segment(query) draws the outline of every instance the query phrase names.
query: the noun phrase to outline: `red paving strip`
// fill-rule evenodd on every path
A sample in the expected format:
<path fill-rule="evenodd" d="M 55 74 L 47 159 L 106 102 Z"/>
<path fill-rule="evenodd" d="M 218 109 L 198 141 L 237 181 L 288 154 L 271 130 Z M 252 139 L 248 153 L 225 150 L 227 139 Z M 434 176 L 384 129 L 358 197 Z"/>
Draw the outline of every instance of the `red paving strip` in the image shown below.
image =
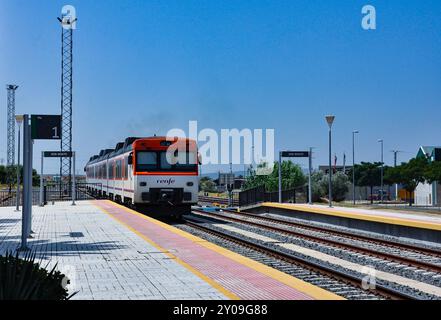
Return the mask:
<path fill-rule="evenodd" d="M 95 203 L 118 220 L 129 226 L 163 248 L 169 251 L 175 256 L 214 281 L 227 290 L 245 300 L 312 300 L 312 297 L 301 292 L 264 274 L 259 272 L 220 254 L 182 236 L 165 229 L 161 226 L 128 211 L 107 201 L 96 201 Z"/>

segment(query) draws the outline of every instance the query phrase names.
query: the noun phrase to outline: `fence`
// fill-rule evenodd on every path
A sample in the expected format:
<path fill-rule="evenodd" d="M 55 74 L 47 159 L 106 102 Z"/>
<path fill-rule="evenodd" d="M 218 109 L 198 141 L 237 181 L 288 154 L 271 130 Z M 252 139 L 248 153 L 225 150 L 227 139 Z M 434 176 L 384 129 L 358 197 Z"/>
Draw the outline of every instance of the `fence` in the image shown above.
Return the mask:
<path fill-rule="evenodd" d="M 222 197 L 208 196 L 210 195 L 204 193 L 204 195 L 199 195 L 198 197 L 198 201 L 202 203 L 217 203 L 222 205 L 226 205 L 226 206 L 230 204 L 228 197 Z M 233 192 L 232 195 L 232 205 L 234 206 L 238 206 L 239 204 L 239 193 L 237 192 Z"/>
<path fill-rule="evenodd" d="M 239 193 L 239 205 L 242 206 L 257 204 L 263 202 L 279 202 L 279 195 L 278 191 L 274 192 L 268 192 L 265 190 L 265 186 L 259 186 L 254 188 L 243 191 Z M 296 188 L 282 191 L 282 202 L 297 203 L 306 203 L 308 198 L 308 186 L 301 186 Z"/>
<path fill-rule="evenodd" d="M 62 183 L 64 184 L 56 184 L 44 186 L 43 193 L 43 199 L 45 204 L 53 202 L 66 201 L 72 201 L 72 188 L 71 184 Z M 95 197 L 87 191 L 90 187 L 101 188 L 101 184 L 95 184 L 77 183 L 75 190 L 75 200 L 88 200 L 95 199 Z M 17 199 L 16 194 L 16 190 L 11 190 L 11 193 L 7 190 L 0 190 L 0 207 L 15 206 Z M 32 205 L 40 205 L 40 187 L 34 187 L 32 191 Z M 20 196 L 20 206 L 22 206 L 23 195 L 21 189 Z"/>

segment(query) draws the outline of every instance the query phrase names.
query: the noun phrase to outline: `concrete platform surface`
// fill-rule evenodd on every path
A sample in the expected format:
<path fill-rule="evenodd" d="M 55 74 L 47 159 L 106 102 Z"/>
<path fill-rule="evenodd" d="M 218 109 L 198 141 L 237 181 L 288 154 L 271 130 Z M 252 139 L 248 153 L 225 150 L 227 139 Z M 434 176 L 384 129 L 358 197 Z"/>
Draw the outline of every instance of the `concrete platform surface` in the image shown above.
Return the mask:
<path fill-rule="evenodd" d="M 44 264 L 50 261 L 50 266 L 58 263 L 59 269 L 72 280 L 71 291 L 80 291 L 74 299 L 171 299 L 175 300 L 188 299 L 266 299 L 270 300 L 289 299 L 309 300 L 316 299 L 342 299 L 334 294 L 213 244 L 176 228 L 109 201 L 79 201 L 76 207 L 66 203 L 58 203 L 41 208 L 34 206 L 33 223 L 34 239 L 29 239 L 29 244 Z M 0 254 L 14 250 L 20 245 L 21 213 L 13 212 L 14 208 L 0 208 Z"/>
<path fill-rule="evenodd" d="M 228 299 L 225 295 L 161 251 L 106 214 L 90 202 L 79 202 L 73 207 L 68 203 L 58 203 L 41 208 L 33 207 L 33 228 L 35 238 L 29 240 L 29 246 L 37 252 L 37 258 L 42 260 L 43 267 L 50 261 L 50 266 L 58 263 L 59 269 L 71 279 L 72 283 L 69 287 L 69 292 L 80 291 L 73 299 L 156 299 L 160 300 L 167 299 L 179 300 L 184 299 Z M 20 245 L 21 223 L 21 212 L 14 212 L 14 208 L 0 208 L 0 254 L 14 250 Z"/>

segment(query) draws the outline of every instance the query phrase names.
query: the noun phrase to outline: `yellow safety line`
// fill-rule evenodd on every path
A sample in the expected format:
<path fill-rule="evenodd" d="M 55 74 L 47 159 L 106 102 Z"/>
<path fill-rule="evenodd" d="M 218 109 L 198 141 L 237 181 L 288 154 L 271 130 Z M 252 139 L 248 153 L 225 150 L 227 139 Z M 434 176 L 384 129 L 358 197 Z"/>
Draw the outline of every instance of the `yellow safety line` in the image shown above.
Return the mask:
<path fill-rule="evenodd" d="M 92 204 L 111 217 L 113 219 L 126 227 L 131 231 L 139 236 L 147 242 L 166 255 L 187 269 L 201 279 L 209 284 L 230 299 L 235 300 L 241 300 L 238 296 L 226 289 L 213 280 L 194 268 L 190 265 L 177 257 L 164 248 L 159 245 L 123 221 L 118 219 L 105 209 L 94 203 Z"/>
<path fill-rule="evenodd" d="M 423 222 L 412 220 L 400 218 L 396 218 L 380 216 L 374 216 L 366 214 L 360 213 L 352 213 L 340 211 L 338 209 L 334 209 L 331 211 L 324 208 L 309 207 L 305 206 L 295 205 L 297 206 L 275 203 L 262 203 L 262 206 L 286 209 L 294 211 L 301 211 L 341 217 L 377 222 L 387 224 L 399 225 L 424 229 L 428 229 L 432 230 L 441 231 L 441 224 L 437 224 L 428 222 Z"/>
<path fill-rule="evenodd" d="M 272 278 L 309 296 L 315 299 L 324 300 L 345 300 L 344 298 L 321 288 L 289 275 L 231 251 L 221 247 L 181 230 L 162 222 L 142 214 L 119 204 L 108 201 L 109 203 L 122 209 L 129 213 L 136 215 L 169 231 L 186 238 L 220 254 L 232 260 L 248 267 L 256 271 Z M 166 251 L 151 240 L 141 235 L 145 239 L 150 243 L 163 250 Z M 139 235 L 137 231 L 130 227 L 129 228 Z M 213 280 L 203 275 L 202 276 L 207 279 Z"/>

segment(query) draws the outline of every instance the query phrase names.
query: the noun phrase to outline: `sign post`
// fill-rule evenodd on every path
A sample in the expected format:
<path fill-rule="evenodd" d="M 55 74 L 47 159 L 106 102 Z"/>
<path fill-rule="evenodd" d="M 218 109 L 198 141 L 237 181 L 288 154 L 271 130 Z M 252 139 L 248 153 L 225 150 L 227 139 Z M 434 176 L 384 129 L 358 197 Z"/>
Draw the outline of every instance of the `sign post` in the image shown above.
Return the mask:
<path fill-rule="evenodd" d="M 43 191 L 44 180 L 43 175 L 43 171 L 44 165 L 43 167 L 44 157 L 44 153 L 42 150 L 41 158 L 41 162 L 40 179 L 40 206 L 42 207 L 44 206 Z"/>
<path fill-rule="evenodd" d="M 30 115 L 23 115 L 23 183 L 23 197 L 22 220 L 22 227 L 21 244 L 18 250 L 23 251 L 28 251 L 27 240 L 30 236 L 32 232 L 32 196 L 33 192 L 32 179 L 33 168 L 32 164 L 33 152 L 33 140 L 61 140 L 61 115 Z M 43 170 L 41 171 L 40 192 L 40 203 L 41 205 L 42 188 Z M 31 118 L 31 123 L 28 122 Z"/>
<path fill-rule="evenodd" d="M 311 183 L 312 161 L 312 148 L 310 148 L 310 151 L 281 151 L 279 154 L 279 184 L 278 190 L 279 198 L 279 203 L 282 203 L 282 158 L 302 158 L 306 157 L 309 158 L 309 204 L 312 204 L 311 191 Z"/>
<path fill-rule="evenodd" d="M 30 210 L 28 216 L 28 238 L 32 238 L 31 234 L 33 234 L 32 227 L 32 216 L 33 194 L 33 144 L 34 142 L 31 136 L 31 132 L 29 129 L 29 160 L 29 164 L 27 168 L 27 173 L 29 177 L 28 184 L 29 184 L 28 189 L 30 191 L 28 195 L 28 199 L 29 205 Z M 28 126 L 31 127 L 31 125 Z"/>
<path fill-rule="evenodd" d="M 30 154 L 30 135 L 29 116 L 24 114 L 23 121 L 23 159 L 23 171 L 24 175 L 23 180 L 23 194 L 22 217 L 22 224 L 21 245 L 18 250 L 21 251 L 28 251 L 29 249 L 27 245 L 28 232 L 28 217 L 31 213 L 31 207 L 29 204 L 29 194 L 33 192 L 29 188 L 29 184 L 28 182 L 30 177 L 27 173 L 27 167 L 29 166 Z"/>
<path fill-rule="evenodd" d="M 76 198 L 76 194 L 75 189 L 76 191 L 75 169 L 75 152 L 67 151 L 46 151 L 42 152 L 41 166 L 40 187 L 40 205 L 44 207 L 44 193 L 43 191 L 44 187 L 43 170 L 43 166 L 44 158 L 73 158 L 73 166 L 72 171 L 73 169 L 72 177 L 73 175 L 72 186 L 72 205 L 75 205 Z"/>
<path fill-rule="evenodd" d="M 18 158 L 16 172 L 17 177 L 17 181 L 16 200 L 16 212 L 20 211 L 19 206 L 20 208 L 20 152 L 21 132 L 21 125 L 23 122 L 23 115 L 17 115 L 16 118 L 16 122 L 18 126 L 18 146 L 17 150 L 18 154 L 17 160 Z"/>

